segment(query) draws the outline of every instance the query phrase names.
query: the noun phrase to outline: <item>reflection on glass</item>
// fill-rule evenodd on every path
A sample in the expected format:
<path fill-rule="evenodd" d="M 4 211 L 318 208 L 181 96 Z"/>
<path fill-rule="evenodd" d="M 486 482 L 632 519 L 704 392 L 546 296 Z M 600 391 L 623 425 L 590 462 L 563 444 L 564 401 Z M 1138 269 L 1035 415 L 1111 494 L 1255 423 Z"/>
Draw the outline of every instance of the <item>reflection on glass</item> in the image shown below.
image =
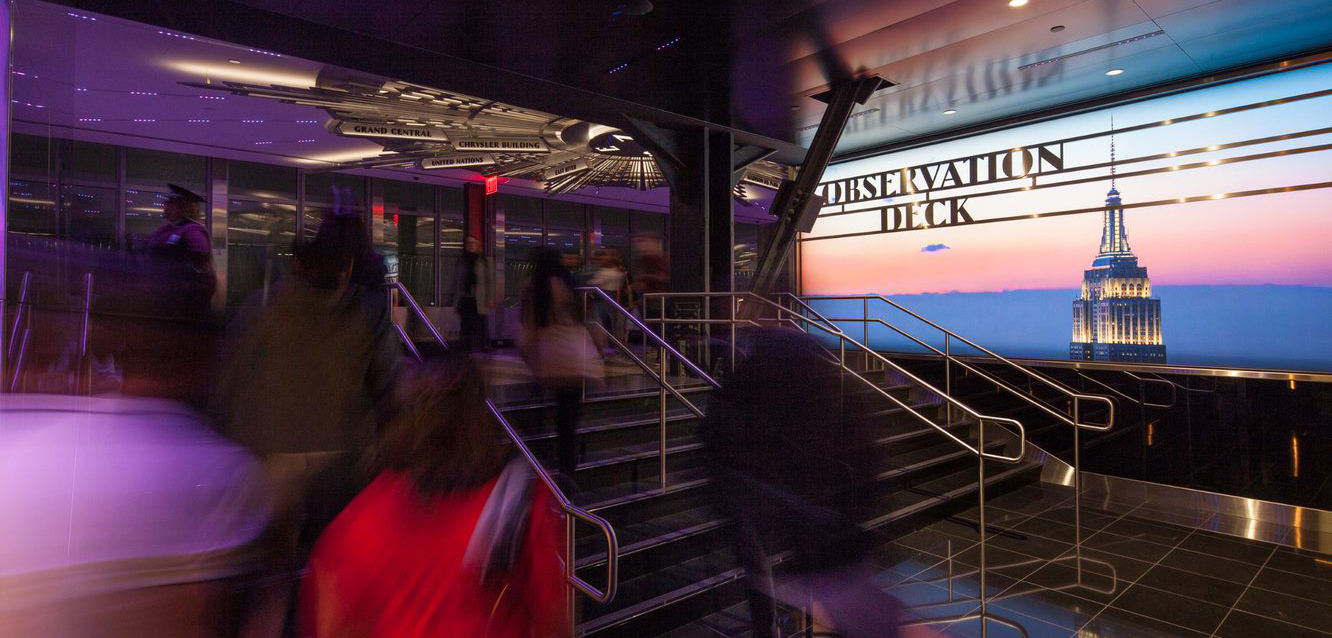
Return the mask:
<path fill-rule="evenodd" d="M 21 180 L 10 180 L 8 220 L 8 233 L 11 241 L 36 247 L 46 245 L 46 241 L 55 239 L 57 229 L 55 210 L 55 193 L 50 183 Z"/>
<path fill-rule="evenodd" d="M 389 267 L 389 275 L 404 283 L 414 298 L 421 304 L 434 305 L 434 253 L 433 246 L 435 221 L 430 217 L 396 212 L 385 214 L 383 241 L 380 249 Z"/>
<path fill-rule="evenodd" d="M 571 253 L 576 254 L 581 258 L 583 255 L 583 233 L 575 231 L 556 229 L 549 229 L 547 232 L 546 246 L 553 248 L 563 253 Z"/>
<path fill-rule="evenodd" d="M 88 245 L 99 249 L 113 249 L 116 245 L 116 198 L 115 189 L 67 184 L 61 187 L 61 205 L 69 225 L 68 236 L 72 241 Z"/>
<path fill-rule="evenodd" d="M 228 304 L 244 303 L 258 292 L 259 297 L 251 300 L 256 304 L 262 303 L 262 298 L 282 276 L 290 270 L 292 245 L 295 238 L 295 205 L 238 200 L 231 200 L 229 204 L 227 245 Z"/>
<path fill-rule="evenodd" d="M 127 248 L 132 252 L 141 253 L 146 251 L 149 236 L 164 223 L 163 206 L 170 193 L 135 189 L 126 189 L 126 214 L 125 227 Z"/>

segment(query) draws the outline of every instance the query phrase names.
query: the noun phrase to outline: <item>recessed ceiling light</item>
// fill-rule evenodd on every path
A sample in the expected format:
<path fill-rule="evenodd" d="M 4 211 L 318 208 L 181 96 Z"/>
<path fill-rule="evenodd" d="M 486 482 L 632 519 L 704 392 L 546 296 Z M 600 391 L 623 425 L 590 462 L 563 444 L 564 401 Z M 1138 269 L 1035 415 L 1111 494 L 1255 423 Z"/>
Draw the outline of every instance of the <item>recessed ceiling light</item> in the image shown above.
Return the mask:
<path fill-rule="evenodd" d="M 1011 7 L 1020 7 L 1028 4 L 1028 0 L 1009 0 L 1007 4 Z"/>
<path fill-rule="evenodd" d="M 1124 73 L 1124 70 L 1121 68 L 1113 68 L 1105 72 L 1105 75 L 1110 76 L 1115 76 Z"/>
<path fill-rule="evenodd" d="M 791 105 L 789 110 L 795 111 L 800 110 L 801 107 L 798 105 Z"/>
<path fill-rule="evenodd" d="M 241 64 L 240 60 L 234 59 L 228 59 L 227 62 L 233 64 Z"/>
<path fill-rule="evenodd" d="M 950 108 L 943 111 L 944 116 L 945 115 L 953 115 L 957 113 L 957 109 Z"/>
<path fill-rule="evenodd" d="M 1061 32 L 1067 28 L 1063 25 L 1055 25 L 1050 28 L 1050 31 L 1056 33 Z"/>

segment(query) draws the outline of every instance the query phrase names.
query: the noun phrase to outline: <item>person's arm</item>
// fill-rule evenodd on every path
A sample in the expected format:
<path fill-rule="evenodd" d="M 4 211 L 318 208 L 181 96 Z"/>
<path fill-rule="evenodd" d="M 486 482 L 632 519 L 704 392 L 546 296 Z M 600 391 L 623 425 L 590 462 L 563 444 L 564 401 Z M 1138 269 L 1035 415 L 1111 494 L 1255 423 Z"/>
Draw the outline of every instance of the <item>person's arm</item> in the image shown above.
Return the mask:
<path fill-rule="evenodd" d="M 186 224 L 190 227 L 182 233 L 181 239 L 193 261 L 197 262 L 201 266 L 205 266 L 211 270 L 212 265 L 210 237 L 201 224 Z"/>

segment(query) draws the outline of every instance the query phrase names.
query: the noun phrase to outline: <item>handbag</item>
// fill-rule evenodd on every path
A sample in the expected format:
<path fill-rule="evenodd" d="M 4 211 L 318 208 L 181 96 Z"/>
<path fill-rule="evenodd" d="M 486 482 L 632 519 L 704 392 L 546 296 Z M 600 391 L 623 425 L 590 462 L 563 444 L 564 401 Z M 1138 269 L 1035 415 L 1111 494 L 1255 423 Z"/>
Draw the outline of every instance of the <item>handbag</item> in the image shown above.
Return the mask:
<path fill-rule="evenodd" d="M 603 375 L 603 363 L 598 349 L 585 326 L 577 323 L 557 323 L 537 329 L 532 347 L 534 362 L 533 370 L 542 379 L 579 379 L 600 380 Z"/>

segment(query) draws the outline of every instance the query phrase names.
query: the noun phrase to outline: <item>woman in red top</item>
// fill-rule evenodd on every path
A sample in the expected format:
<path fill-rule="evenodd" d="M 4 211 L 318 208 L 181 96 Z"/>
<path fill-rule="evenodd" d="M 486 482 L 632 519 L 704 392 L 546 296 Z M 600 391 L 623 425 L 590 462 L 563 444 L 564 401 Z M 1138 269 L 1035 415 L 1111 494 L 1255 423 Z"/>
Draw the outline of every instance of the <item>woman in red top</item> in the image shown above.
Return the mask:
<path fill-rule="evenodd" d="M 562 533 L 552 498 L 535 483 L 522 547 L 507 573 L 484 580 L 478 567 L 464 563 L 464 555 L 480 515 L 511 454 L 496 442 L 496 426 L 487 415 L 480 371 L 464 361 L 431 364 L 403 385 L 409 401 L 384 435 L 376 458 L 382 472 L 333 522 L 315 546 L 304 588 L 304 634 L 321 638 L 363 637 L 406 638 L 449 636 L 521 638 L 569 635 L 569 625 L 564 608 Z"/>

